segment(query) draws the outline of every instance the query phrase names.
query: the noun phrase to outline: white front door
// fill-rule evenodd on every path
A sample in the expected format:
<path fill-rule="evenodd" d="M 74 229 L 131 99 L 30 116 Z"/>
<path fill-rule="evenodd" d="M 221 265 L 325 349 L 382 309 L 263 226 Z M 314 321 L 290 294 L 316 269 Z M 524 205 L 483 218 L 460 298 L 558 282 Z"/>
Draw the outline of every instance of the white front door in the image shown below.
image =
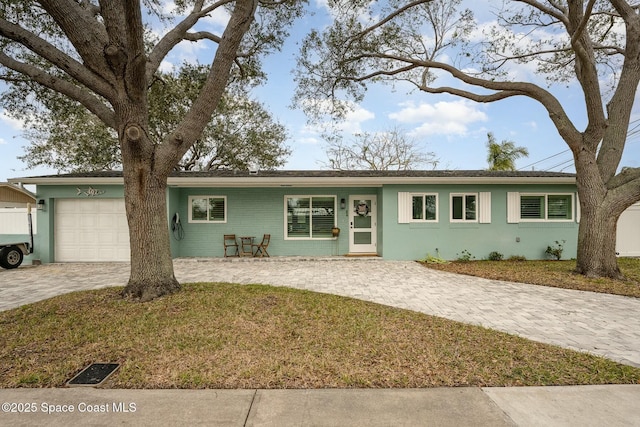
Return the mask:
<path fill-rule="evenodd" d="M 349 253 L 377 253 L 377 204 L 375 195 L 351 195 L 349 199 Z"/>

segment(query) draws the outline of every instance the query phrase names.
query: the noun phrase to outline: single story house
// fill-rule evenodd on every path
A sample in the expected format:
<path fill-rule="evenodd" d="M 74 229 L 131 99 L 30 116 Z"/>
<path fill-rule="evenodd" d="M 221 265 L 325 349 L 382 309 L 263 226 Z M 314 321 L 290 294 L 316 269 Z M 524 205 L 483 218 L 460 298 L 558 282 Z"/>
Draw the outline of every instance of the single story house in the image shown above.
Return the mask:
<path fill-rule="evenodd" d="M 543 259 L 547 246 L 564 243 L 564 258 L 575 257 L 580 213 L 574 174 L 532 171 L 502 172 L 452 170 L 427 171 L 239 171 L 175 172 L 168 178 L 167 201 L 167 226 L 171 235 L 171 248 L 173 257 L 223 257 L 223 235 L 253 236 L 258 244 L 264 234 L 272 235 L 268 251 L 271 256 L 311 256 L 374 255 L 393 260 L 412 260 L 424 258 L 428 254 L 446 259 L 455 259 L 465 254 L 481 260 L 495 250 L 507 257 L 517 255 L 532 259 Z M 35 240 L 35 253 L 30 258 L 44 262 L 129 261 L 129 242 L 123 195 L 122 172 L 110 171 L 18 178 L 11 181 L 36 186 L 38 230 Z M 336 237 L 334 228 L 341 229 Z"/>

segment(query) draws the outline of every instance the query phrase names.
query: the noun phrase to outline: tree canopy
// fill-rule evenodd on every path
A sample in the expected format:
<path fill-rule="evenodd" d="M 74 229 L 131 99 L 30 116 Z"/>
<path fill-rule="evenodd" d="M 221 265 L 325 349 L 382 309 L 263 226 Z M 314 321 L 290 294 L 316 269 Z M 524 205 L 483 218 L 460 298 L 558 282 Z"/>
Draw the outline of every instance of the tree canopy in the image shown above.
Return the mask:
<path fill-rule="evenodd" d="M 329 139 L 326 151 L 329 160 L 327 166 L 334 170 L 408 170 L 431 166 L 435 168 L 438 162 L 436 155 L 431 152 L 425 152 L 411 139 L 398 128 L 394 128 L 386 131 L 372 133 L 366 132 L 354 134 L 352 142 L 347 142 L 338 137 Z"/>
<path fill-rule="evenodd" d="M 504 140 L 500 143 L 496 142 L 494 135 L 490 132 L 487 136 L 488 139 L 487 144 L 488 153 L 487 160 L 489 164 L 488 170 L 501 171 L 516 171 L 515 160 L 521 157 L 527 157 L 529 153 L 526 147 L 517 147 L 513 141 Z"/>
<path fill-rule="evenodd" d="M 27 85 L 23 83 L 15 85 L 0 98 L 13 116 L 26 117 L 28 129 L 26 135 L 31 144 L 25 148 L 26 153 L 21 158 L 30 167 L 45 165 L 61 171 L 83 171 L 121 169 L 122 162 L 117 135 L 78 103 L 57 93 L 35 87 L 32 92 L 33 97 L 25 100 L 24 95 Z M 251 100 L 244 85 L 236 83 L 226 91 L 217 109 L 217 113 L 204 129 L 202 137 L 198 139 L 176 166 L 178 170 L 248 169 L 250 164 L 265 170 L 272 169 L 282 165 L 290 152 L 284 144 L 287 135 L 285 127 L 274 119 L 261 103 Z M 161 140 L 179 123 L 202 88 L 208 71 L 206 66 L 184 64 L 176 73 L 158 73 L 149 91 L 150 117 L 150 131 L 156 140 Z"/>

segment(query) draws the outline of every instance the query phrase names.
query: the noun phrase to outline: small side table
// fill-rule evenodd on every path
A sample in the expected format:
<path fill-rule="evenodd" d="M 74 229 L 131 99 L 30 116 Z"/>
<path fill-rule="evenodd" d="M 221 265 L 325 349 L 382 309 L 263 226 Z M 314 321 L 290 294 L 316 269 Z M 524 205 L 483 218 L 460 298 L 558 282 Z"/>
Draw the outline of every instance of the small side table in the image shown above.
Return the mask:
<path fill-rule="evenodd" d="M 255 237 L 253 236 L 244 236 L 240 237 L 241 244 L 240 245 L 239 256 L 242 257 L 252 257 L 253 255 L 253 251 L 252 247 Z"/>

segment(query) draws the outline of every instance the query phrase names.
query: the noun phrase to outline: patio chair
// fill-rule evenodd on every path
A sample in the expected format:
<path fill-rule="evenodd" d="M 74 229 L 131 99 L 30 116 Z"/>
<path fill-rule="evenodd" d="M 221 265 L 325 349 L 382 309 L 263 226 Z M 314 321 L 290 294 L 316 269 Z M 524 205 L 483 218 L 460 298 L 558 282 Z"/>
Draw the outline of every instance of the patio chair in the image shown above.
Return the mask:
<path fill-rule="evenodd" d="M 261 257 L 265 256 L 268 257 L 270 256 L 267 251 L 267 247 L 269 246 L 270 240 L 270 234 L 264 234 L 263 238 L 260 244 L 256 244 L 252 245 L 255 249 L 254 253 L 254 257 Z"/>
<path fill-rule="evenodd" d="M 224 257 L 234 256 L 239 256 L 239 246 L 237 242 L 235 234 L 224 234 Z M 228 251 L 232 251 L 230 255 Z"/>

